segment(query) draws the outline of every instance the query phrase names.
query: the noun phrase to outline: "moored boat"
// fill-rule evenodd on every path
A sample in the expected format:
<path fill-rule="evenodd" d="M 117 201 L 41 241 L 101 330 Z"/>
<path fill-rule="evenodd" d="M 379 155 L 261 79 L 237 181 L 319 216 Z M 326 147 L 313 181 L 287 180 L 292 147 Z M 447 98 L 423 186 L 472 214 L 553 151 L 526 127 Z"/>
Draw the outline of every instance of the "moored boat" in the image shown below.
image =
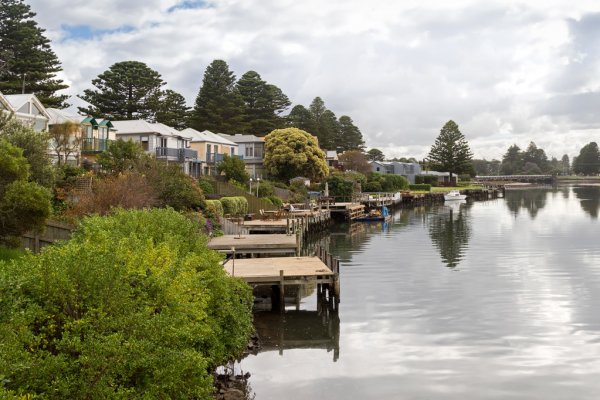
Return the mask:
<path fill-rule="evenodd" d="M 467 197 L 467 195 L 464 195 L 460 193 L 460 192 L 456 190 L 453 190 L 445 194 L 444 195 L 444 200 L 446 201 L 461 200 L 465 200 Z"/>

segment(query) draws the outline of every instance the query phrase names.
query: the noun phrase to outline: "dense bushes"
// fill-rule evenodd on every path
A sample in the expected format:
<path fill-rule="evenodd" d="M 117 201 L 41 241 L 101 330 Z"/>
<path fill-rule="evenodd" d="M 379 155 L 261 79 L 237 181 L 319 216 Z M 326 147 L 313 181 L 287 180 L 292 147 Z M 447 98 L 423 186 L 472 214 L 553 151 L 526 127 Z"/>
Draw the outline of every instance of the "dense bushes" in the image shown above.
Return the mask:
<path fill-rule="evenodd" d="M 337 201 L 350 201 L 352 197 L 354 182 L 346 179 L 341 175 L 331 175 L 328 179 L 327 177 L 326 183 L 328 184 L 329 196 L 336 198 Z M 325 186 L 325 183 L 322 184 L 323 190 Z"/>
<path fill-rule="evenodd" d="M 433 175 L 416 175 L 415 178 L 415 184 L 428 184 L 432 186 L 436 186 L 438 182 L 438 177 Z"/>
<path fill-rule="evenodd" d="M 283 203 L 282 199 L 278 197 L 273 195 L 274 196 L 263 197 L 262 199 L 266 201 L 275 206 L 280 207 L 284 204 Z"/>
<path fill-rule="evenodd" d="M 224 214 L 224 210 L 222 204 L 219 200 L 206 200 L 206 205 L 205 212 L 206 216 L 212 219 L 218 219 L 218 217 L 222 217 Z"/>
<path fill-rule="evenodd" d="M 171 209 L 155 209 L 150 211 L 120 211 L 109 217 L 93 217 L 85 219 L 71 241 L 47 248 L 38 256 L 29 255 L 7 264 L 0 264 L 0 377 L 0 394 L 32 395 L 47 399 L 162 398 L 211 398 L 213 368 L 239 353 L 245 346 L 251 328 L 251 289 L 241 281 L 227 276 L 220 263 L 221 256 L 207 249 L 204 236 L 199 235 L 200 226 Z"/>
<path fill-rule="evenodd" d="M 246 198 L 241 196 L 236 196 L 234 197 L 224 197 L 220 199 L 223 209 L 224 214 L 229 215 L 233 215 L 240 216 L 244 215 L 248 213 L 248 202 Z"/>
<path fill-rule="evenodd" d="M 412 184 L 408 186 L 410 190 L 419 191 L 430 191 L 431 189 L 431 185 L 427 184 Z"/>
<path fill-rule="evenodd" d="M 372 173 L 368 175 L 368 180 L 367 185 L 377 182 L 381 186 L 381 190 L 373 190 L 376 191 L 391 192 L 395 192 L 408 189 L 408 182 L 406 178 L 402 176 L 393 174 L 386 174 Z M 378 187 L 380 186 L 373 185 L 373 187 Z"/>
<path fill-rule="evenodd" d="M 208 180 L 204 179 L 199 179 L 197 183 L 200 188 L 204 194 L 210 194 L 214 193 L 214 189 L 212 185 Z"/>

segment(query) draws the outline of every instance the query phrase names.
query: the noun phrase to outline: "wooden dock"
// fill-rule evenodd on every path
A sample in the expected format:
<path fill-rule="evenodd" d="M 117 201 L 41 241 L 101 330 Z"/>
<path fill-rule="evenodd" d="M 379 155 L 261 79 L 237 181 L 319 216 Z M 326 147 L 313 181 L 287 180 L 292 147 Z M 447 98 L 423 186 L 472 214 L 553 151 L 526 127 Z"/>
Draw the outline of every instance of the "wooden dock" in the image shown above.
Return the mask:
<path fill-rule="evenodd" d="M 365 192 L 360 194 L 357 200 L 368 208 L 377 208 L 383 206 L 393 206 L 399 204 L 402 200 L 402 196 L 400 192 L 390 193 L 392 192 L 379 192 L 369 193 Z"/>
<path fill-rule="evenodd" d="M 228 235 L 212 238 L 208 244 L 208 248 L 227 254 L 235 253 L 237 255 L 268 255 L 272 254 L 291 255 L 297 255 L 299 250 L 299 243 L 296 235 L 278 234 L 249 234 L 245 235 Z"/>
<path fill-rule="evenodd" d="M 350 202 L 337 202 L 330 205 L 329 208 L 332 214 L 340 216 L 344 219 L 349 220 L 353 220 L 361 217 L 365 215 L 365 207 L 363 204 Z"/>

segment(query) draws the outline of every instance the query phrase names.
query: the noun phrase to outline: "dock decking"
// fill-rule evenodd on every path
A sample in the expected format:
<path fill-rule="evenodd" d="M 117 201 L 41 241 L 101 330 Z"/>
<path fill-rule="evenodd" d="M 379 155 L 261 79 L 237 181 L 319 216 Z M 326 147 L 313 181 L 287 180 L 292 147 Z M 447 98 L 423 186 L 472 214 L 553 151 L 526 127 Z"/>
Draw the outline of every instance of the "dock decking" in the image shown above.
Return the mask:
<path fill-rule="evenodd" d="M 252 255 L 269 254 L 289 254 L 293 255 L 297 254 L 299 246 L 296 235 L 278 234 L 262 234 L 256 235 L 249 234 L 245 235 L 228 235 L 212 238 L 208 245 L 210 249 L 229 254 L 235 249 L 236 254 Z"/>

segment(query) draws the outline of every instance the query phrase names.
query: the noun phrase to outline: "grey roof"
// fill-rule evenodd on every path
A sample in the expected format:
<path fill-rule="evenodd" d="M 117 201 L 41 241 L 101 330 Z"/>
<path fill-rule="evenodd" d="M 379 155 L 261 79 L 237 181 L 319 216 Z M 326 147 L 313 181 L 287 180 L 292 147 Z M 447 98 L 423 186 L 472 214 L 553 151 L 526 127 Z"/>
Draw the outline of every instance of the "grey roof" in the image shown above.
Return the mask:
<path fill-rule="evenodd" d="M 67 122 L 81 123 L 85 117 L 75 114 L 69 114 L 62 110 L 53 108 L 47 108 L 46 110 L 50 117 L 49 121 L 49 125 L 60 124 Z"/>
<path fill-rule="evenodd" d="M 264 138 L 253 135 L 247 135 L 239 134 L 231 135 L 219 133 L 218 135 L 233 142 L 238 143 L 249 143 L 264 142 Z"/>
<path fill-rule="evenodd" d="M 50 117 L 46 109 L 43 105 L 35 95 L 36 94 L 18 94 L 14 95 L 3 95 L 4 99 L 8 101 L 11 106 L 16 113 L 24 105 L 29 101 L 33 102 L 40 111 L 46 118 L 50 118 Z"/>
<path fill-rule="evenodd" d="M 117 135 L 136 134 L 154 134 L 162 136 L 177 137 L 189 140 L 192 138 L 175 129 L 161 123 L 152 123 L 142 120 L 123 120 L 121 121 L 111 121 L 114 127 L 118 131 Z"/>
<path fill-rule="evenodd" d="M 191 128 L 187 128 L 180 132 L 190 137 L 192 142 L 206 142 L 217 143 L 226 145 L 231 146 L 238 146 L 238 144 L 224 137 L 207 130 L 200 132 L 196 130 Z"/>

